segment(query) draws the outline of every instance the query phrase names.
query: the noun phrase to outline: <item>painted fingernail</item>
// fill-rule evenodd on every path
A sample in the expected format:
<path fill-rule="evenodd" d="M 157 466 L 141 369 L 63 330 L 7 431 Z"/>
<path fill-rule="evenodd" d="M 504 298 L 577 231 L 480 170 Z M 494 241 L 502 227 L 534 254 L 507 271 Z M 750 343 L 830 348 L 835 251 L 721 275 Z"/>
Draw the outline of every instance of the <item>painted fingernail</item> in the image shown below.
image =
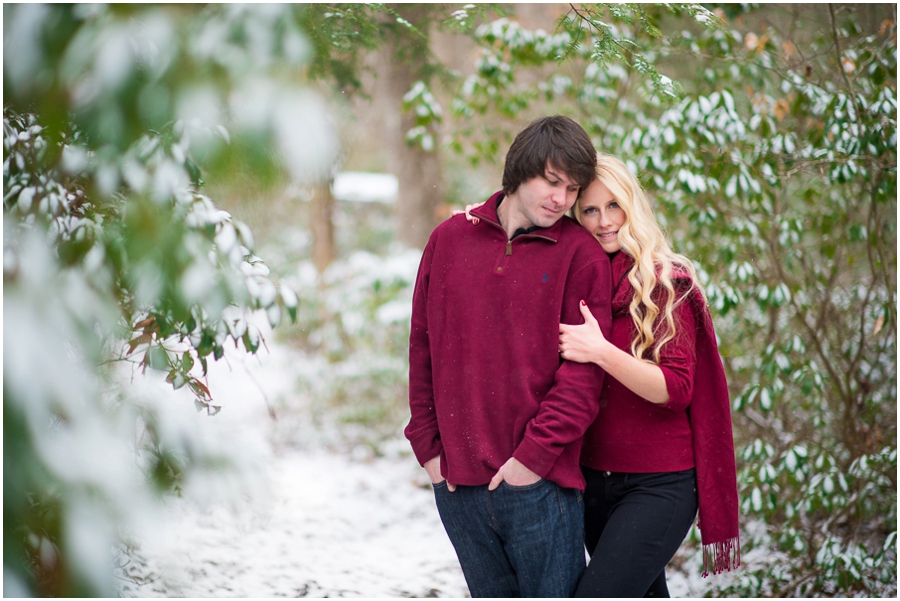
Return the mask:
<path fill-rule="evenodd" d="M 580 304 L 583 306 L 586 306 L 586 304 L 584 300 L 583 301 L 582 299 Z"/>

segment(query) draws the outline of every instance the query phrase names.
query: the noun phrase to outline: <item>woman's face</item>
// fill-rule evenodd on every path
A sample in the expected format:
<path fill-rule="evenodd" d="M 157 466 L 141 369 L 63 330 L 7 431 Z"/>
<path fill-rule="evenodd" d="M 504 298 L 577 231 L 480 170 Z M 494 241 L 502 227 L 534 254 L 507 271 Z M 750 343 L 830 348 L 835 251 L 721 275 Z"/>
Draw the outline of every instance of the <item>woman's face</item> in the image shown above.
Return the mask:
<path fill-rule="evenodd" d="M 626 214 L 606 186 L 600 180 L 594 180 L 584 191 L 576 206 L 580 223 L 598 239 L 604 251 L 608 253 L 616 252 L 621 248 L 618 238 L 618 232 L 620 228 L 626 221 Z"/>

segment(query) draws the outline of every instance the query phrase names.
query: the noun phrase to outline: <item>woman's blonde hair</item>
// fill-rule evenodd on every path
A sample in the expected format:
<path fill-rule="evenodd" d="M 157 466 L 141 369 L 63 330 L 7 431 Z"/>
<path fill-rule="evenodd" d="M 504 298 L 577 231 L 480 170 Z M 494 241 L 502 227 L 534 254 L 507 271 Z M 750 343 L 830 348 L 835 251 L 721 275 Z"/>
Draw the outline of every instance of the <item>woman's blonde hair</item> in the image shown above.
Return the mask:
<path fill-rule="evenodd" d="M 689 258 L 674 252 L 656 218 L 648 197 L 637 179 L 620 159 L 606 155 L 598 154 L 596 172 L 597 177 L 607 188 L 625 214 L 625 221 L 618 231 L 618 240 L 622 250 L 634 259 L 634 264 L 627 276 L 634 289 L 634 294 L 629 309 L 637 333 L 631 344 L 631 352 L 635 357 L 658 364 L 661 347 L 676 337 L 676 329 L 673 313 L 674 309 L 687 296 L 684 290 L 680 297 L 674 287 L 672 277 L 674 267 L 691 276 L 691 286 L 696 288 L 696 271 Z M 652 294 L 659 286 L 665 291 L 662 309 L 653 301 Z M 580 205 L 576 203 L 575 216 L 580 221 Z M 652 351 L 652 360 L 645 357 L 648 351 Z M 657 319 L 660 315 L 664 318 L 657 323 Z"/>

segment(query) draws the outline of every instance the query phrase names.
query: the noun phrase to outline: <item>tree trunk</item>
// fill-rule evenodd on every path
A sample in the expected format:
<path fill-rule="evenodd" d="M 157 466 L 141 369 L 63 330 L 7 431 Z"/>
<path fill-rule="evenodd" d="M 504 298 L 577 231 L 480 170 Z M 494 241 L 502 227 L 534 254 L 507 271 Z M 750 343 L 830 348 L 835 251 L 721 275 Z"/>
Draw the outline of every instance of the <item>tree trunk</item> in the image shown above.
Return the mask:
<path fill-rule="evenodd" d="M 420 146 L 407 144 L 405 135 L 415 124 L 415 117 L 402 110 L 403 98 L 417 80 L 428 80 L 424 74 L 427 66 L 428 40 L 412 32 L 401 29 L 381 51 L 380 55 L 382 68 L 378 69 L 379 78 L 375 83 L 375 94 L 383 99 L 382 106 L 388 107 L 383 120 L 384 134 L 382 138 L 389 155 L 389 166 L 400 182 L 395 214 L 395 232 L 398 240 L 410 247 L 424 248 L 430 234 L 439 221 L 439 210 L 444 198 L 444 186 L 440 150 L 436 148 L 430 152 L 424 151 Z M 389 5 L 427 36 L 429 6 L 423 4 Z"/>
<path fill-rule="evenodd" d="M 320 275 L 335 258 L 334 228 L 333 224 L 334 200 L 331 189 L 331 181 L 326 180 L 315 185 L 310 203 L 310 224 L 313 237 L 313 261 Z"/>

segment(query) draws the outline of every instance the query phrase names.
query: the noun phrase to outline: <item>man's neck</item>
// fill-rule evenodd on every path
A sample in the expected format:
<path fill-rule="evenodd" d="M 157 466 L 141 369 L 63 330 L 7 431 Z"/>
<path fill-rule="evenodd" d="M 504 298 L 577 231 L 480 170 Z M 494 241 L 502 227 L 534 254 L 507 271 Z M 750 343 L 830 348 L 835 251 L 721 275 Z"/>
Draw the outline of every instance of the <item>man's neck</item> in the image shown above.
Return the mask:
<path fill-rule="evenodd" d="M 516 210 L 516 200 L 513 195 L 508 195 L 503 198 L 497 209 L 497 214 L 501 225 L 506 233 L 508 239 L 512 239 L 516 231 L 520 229 L 526 229 L 532 225 L 524 215 L 520 211 Z"/>

